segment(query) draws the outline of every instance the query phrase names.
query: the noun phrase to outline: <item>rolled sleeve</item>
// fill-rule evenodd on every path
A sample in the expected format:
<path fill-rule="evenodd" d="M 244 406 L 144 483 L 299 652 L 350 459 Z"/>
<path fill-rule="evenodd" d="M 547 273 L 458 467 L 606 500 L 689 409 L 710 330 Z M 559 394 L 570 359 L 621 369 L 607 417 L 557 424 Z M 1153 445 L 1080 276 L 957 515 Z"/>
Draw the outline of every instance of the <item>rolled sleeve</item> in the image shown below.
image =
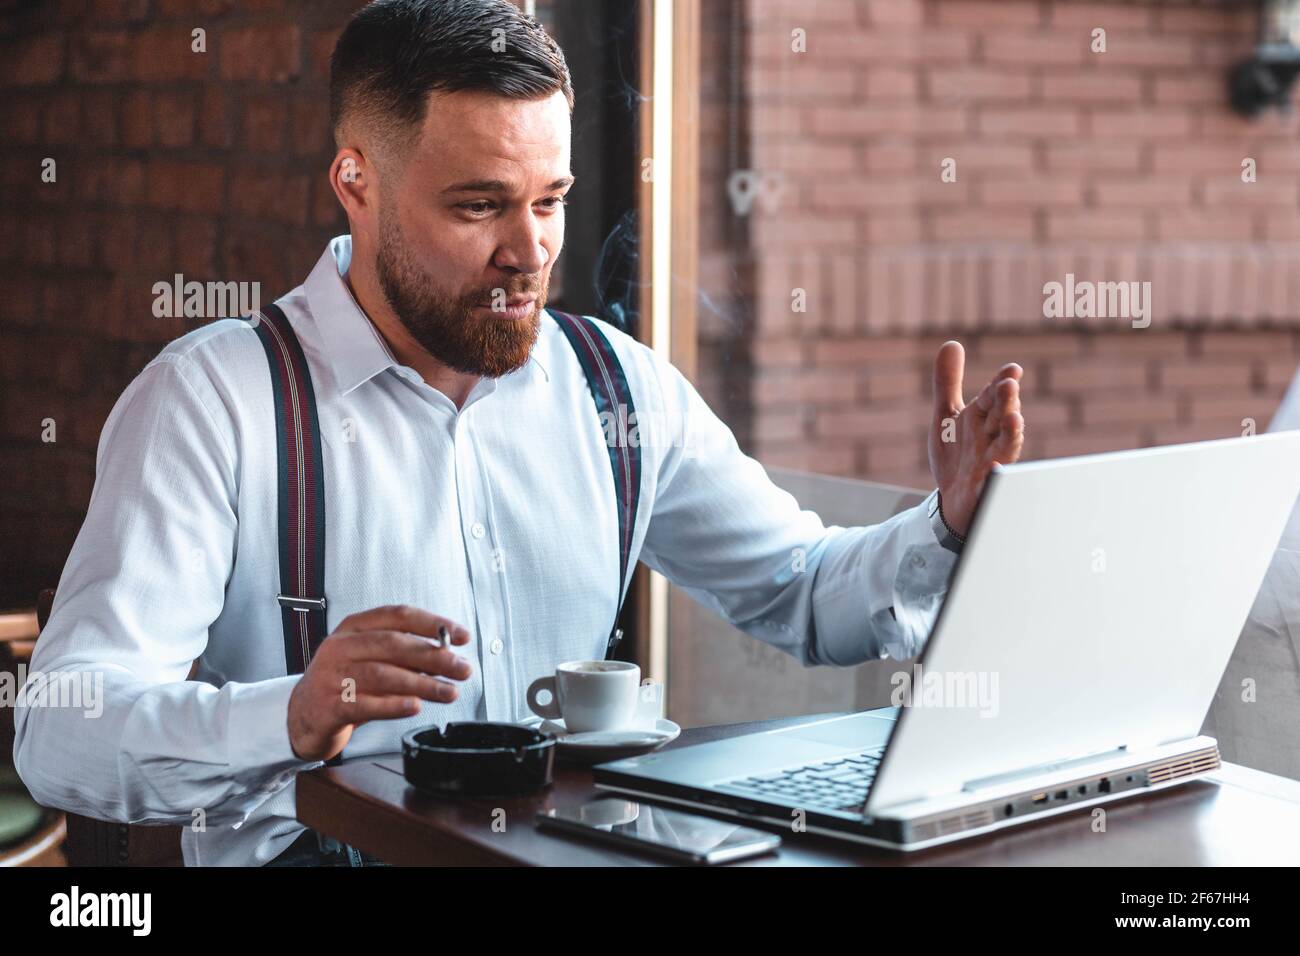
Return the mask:
<path fill-rule="evenodd" d="M 957 556 L 938 542 L 929 515 L 934 492 L 922 502 L 875 526 L 846 529 L 834 538 L 821 562 L 815 587 L 816 633 L 819 638 L 818 656 L 827 662 L 843 666 L 886 657 L 901 659 L 917 655 L 927 640 L 945 596 Z"/>

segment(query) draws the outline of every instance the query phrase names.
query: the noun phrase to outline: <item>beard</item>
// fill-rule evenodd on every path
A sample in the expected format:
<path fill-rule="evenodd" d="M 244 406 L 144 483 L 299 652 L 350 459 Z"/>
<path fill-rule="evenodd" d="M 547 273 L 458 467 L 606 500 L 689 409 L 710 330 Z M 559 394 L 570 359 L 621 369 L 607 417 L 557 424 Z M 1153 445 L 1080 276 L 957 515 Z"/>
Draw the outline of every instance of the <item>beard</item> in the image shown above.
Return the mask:
<path fill-rule="evenodd" d="M 545 305 L 549 284 L 548 278 L 515 277 L 515 281 L 457 296 L 442 294 L 429 275 L 418 266 L 404 238 L 393 208 L 381 210 L 377 270 L 380 286 L 392 310 L 418 344 L 439 362 L 461 373 L 496 378 L 521 368 L 527 362 L 539 332 L 541 310 Z M 524 319 L 511 319 L 502 314 L 478 312 L 476 306 L 492 304 L 494 289 L 503 289 L 507 298 L 522 294 L 537 295 L 530 314 Z"/>

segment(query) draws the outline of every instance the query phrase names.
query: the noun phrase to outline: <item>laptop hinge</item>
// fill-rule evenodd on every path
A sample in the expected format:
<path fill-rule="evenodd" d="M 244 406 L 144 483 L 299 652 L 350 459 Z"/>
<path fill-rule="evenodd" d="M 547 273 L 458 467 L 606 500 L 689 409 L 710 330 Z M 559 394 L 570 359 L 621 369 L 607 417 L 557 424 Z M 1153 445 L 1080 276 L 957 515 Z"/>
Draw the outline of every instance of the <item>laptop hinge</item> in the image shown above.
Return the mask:
<path fill-rule="evenodd" d="M 1082 767 L 1102 761 L 1116 758 L 1129 753 L 1127 745 L 1114 749 L 1091 754 L 1069 760 L 1055 761 L 968 781 L 961 789 L 966 793 L 1005 785 L 1020 779 L 1036 777 L 1061 771 Z"/>

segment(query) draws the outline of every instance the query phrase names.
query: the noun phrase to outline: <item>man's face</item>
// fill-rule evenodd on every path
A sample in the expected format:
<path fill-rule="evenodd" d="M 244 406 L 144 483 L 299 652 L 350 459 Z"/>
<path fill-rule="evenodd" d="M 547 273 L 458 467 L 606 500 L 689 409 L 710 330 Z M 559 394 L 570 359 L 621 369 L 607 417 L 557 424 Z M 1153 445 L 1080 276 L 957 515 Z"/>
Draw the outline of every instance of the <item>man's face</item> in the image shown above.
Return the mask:
<path fill-rule="evenodd" d="M 463 373 L 497 377 L 524 366 L 538 334 L 541 309 L 545 306 L 552 266 L 562 247 L 565 221 L 562 199 L 570 187 L 570 117 L 566 99 L 561 92 L 542 100 L 517 100 L 480 92 L 432 93 L 420 137 L 397 172 L 400 180 L 381 182 L 376 273 L 391 308 L 419 344 L 443 364 Z"/>

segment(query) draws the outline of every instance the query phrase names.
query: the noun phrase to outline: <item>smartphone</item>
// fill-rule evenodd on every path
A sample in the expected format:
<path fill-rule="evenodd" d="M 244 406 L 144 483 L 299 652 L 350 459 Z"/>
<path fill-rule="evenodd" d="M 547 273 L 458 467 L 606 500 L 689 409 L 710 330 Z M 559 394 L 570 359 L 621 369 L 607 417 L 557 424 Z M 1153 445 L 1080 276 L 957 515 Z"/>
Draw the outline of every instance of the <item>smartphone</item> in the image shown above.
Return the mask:
<path fill-rule="evenodd" d="M 775 851 L 781 844 L 781 836 L 708 817 L 661 807 L 609 794 L 575 808 L 553 809 L 537 814 L 537 823 L 540 829 L 557 831 L 631 850 L 638 850 L 679 863 L 710 865 L 730 862 Z"/>

